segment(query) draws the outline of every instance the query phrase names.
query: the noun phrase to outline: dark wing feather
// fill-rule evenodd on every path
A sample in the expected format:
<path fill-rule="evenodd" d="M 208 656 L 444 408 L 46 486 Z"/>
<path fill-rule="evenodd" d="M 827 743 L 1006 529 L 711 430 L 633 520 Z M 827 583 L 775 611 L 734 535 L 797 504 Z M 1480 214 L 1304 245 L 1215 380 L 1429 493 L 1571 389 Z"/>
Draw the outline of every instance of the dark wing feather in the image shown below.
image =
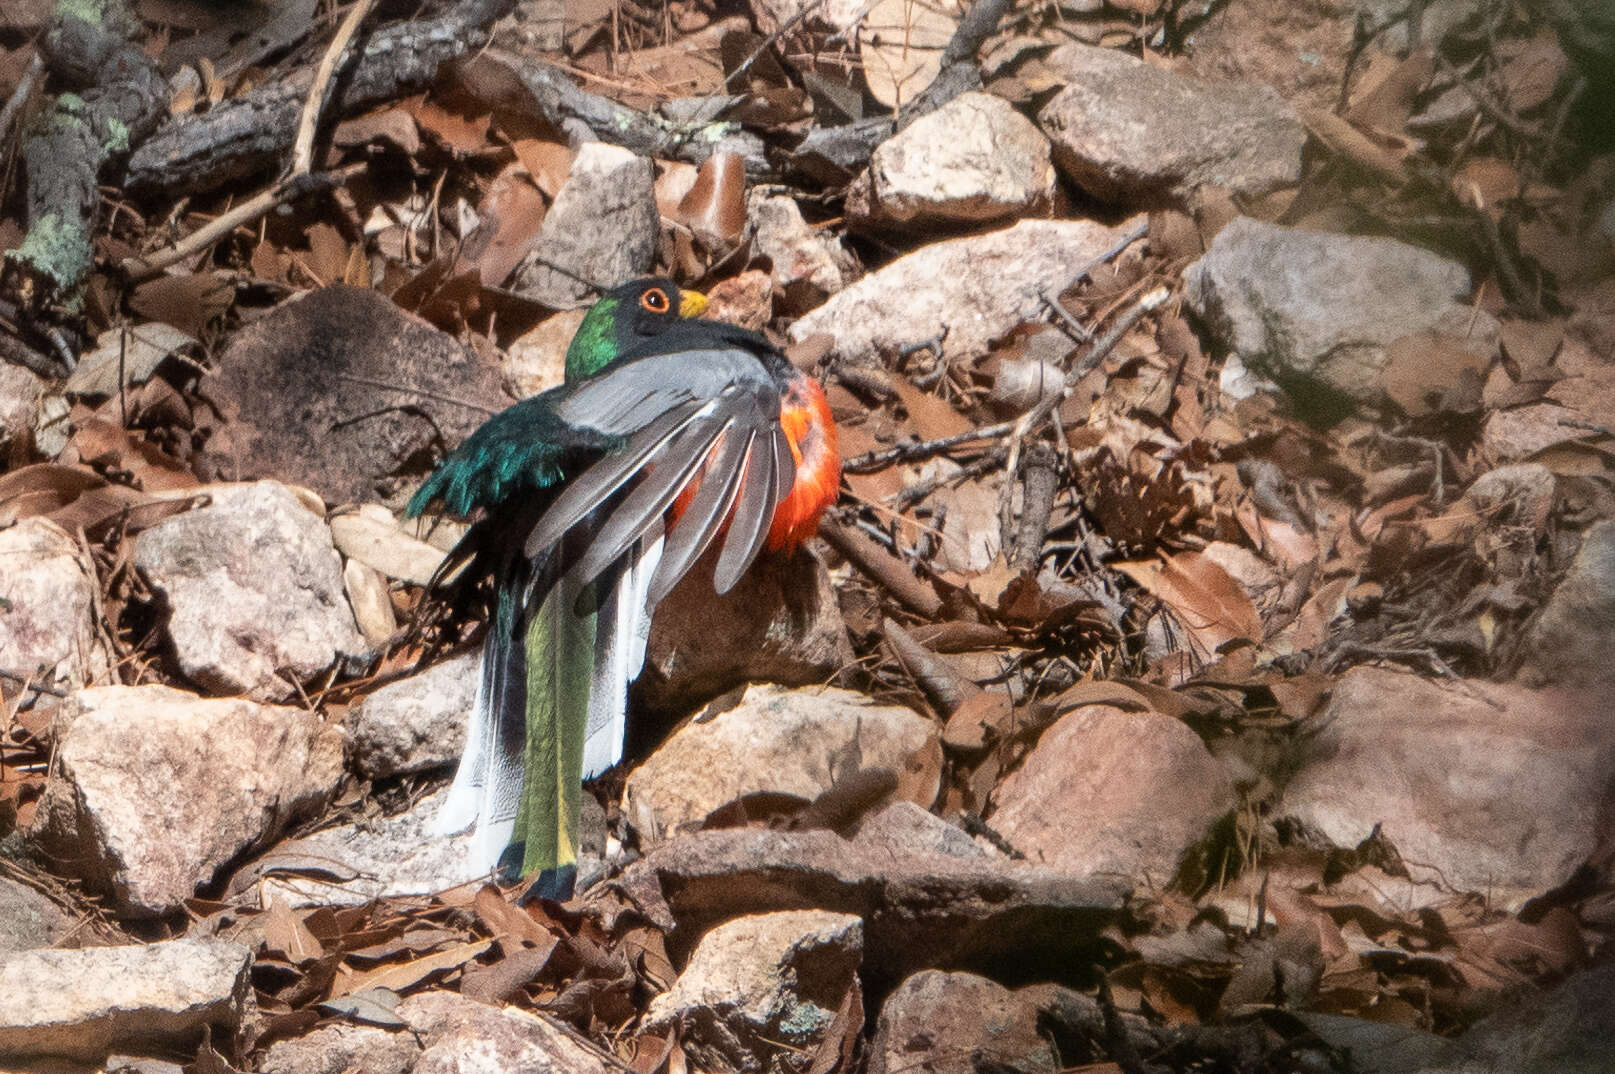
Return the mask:
<path fill-rule="evenodd" d="M 794 481 L 794 463 L 779 424 L 780 387 L 768 359 L 748 333 L 735 336 L 691 332 L 682 341 L 689 347 L 671 352 L 630 353 L 588 380 L 569 385 L 554 412 L 567 423 L 599 435 L 624 439 L 624 448 L 570 476 L 566 486 L 534 526 L 524 545 L 527 555 L 538 556 L 593 513 L 598 523 L 576 570 L 580 582 L 597 575 L 619 559 L 664 513 L 705 463 L 701 490 L 668 535 L 669 545 L 652 583 L 648 601 L 653 605 L 671 590 L 728 523 L 715 579 L 719 593 L 731 589 L 764 546 L 774 513 Z"/>
<path fill-rule="evenodd" d="M 623 448 L 573 475 L 530 532 L 524 544 L 524 552 L 530 558 L 537 558 L 556 546 L 563 536 L 638 474 L 646 462 L 673 436 L 698 418 L 710 404 L 695 399 L 686 399 L 651 419 L 646 426 L 630 434 Z"/>
<path fill-rule="evenodd" d="M 588 549 L 576 569 L 580 582 L 588 582 L 617 560 L 646 532 L 658 523 L 704 461 L 720 436 L 735 423 L 733 418 L 723 419 L 721 406 L 716 415 L 698 418 L 666 441 L 664 447 L 654 455 L 654 467 L 623 499 L 592 538 Z"/>
<path fill-rule="evenodd" d="M 714 588 L 720 595 L 729 592 L 761 550 L 770 526 L 774 509 L 779 499 L 779 476 L 770 442 L 766 439 L 753 442 L 748 451 L 745 478 L 714 573 Z"/>
<path fill-rule="evenodd" d="M 745 472 L 744 462 L 751 446 L 759 434 L 754 430 L 735 430 L 733 435 L 728 435 L 710 456 L 697 493 L 666 539 L 661 560 L 649 591 L 648 604 L 658 605 L 710 545 L 735 499 Z"/>

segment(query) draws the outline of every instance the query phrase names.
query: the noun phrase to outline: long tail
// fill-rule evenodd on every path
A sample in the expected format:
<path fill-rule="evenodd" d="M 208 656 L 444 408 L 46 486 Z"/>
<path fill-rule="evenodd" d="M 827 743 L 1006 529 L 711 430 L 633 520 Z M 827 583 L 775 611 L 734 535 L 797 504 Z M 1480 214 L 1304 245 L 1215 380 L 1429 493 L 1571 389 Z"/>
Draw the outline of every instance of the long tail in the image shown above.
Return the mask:
<path fill-rule="evenodd" d="M 662 538 L 656 532 L 638 543 L 619 565 L 586 586 L 563 570 L 540 570 L 533 580 L 513 578 L 500 586 L 497 605 L 484 646 L 481 681 L 459 770 L 435 824 L 439 832 L 456 832 L 475 825 L 470 867 L 475 874 L 496 870 L 505 882 L 537 876 L 529 893 L 552 898 L 568 897 L 576 875 L 581 784 L 622 759 L 628 686 L 643 664 L 650 617 L 648 590 L 661 554 Z"/>

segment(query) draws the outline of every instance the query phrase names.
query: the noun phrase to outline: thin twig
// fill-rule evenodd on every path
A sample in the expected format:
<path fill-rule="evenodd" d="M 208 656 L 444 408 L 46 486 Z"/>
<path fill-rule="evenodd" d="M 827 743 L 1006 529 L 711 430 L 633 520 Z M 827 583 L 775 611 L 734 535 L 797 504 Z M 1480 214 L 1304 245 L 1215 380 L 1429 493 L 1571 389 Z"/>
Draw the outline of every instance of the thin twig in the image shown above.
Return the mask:
<path fill-rule="evenodd" d="M 929 621 L 941 612 L 942 601 L 932 589 L 913 574 L 908 565 L 855 530 L 844 527 L 832 520 L 826 520 L 820 527 L 820 535 L 861 572 L 884 588 L 905 608 Z"/>
<path fill-rule="evenodd" d="M 765 38 L 761 44 L 724 79 L 725 88 L 744 75 L 763 54 L 786 34 L 792 31 L 809 15 L 815 12 L 824 4 L 825 0 L 813 0 L 802 5 L 791 18 L 784 22 Z"/>
<path fill-rule="evenodd" d="M 337 373 L 338 379 L 383 390 L 403 393 L 452 404 L 490 416 L 498 412 L 493 408 L 442 393 L 412 388 L 351 374 Z"/>
<path fill-rule="evenodd" d="M 31 94 L 35 82 L 43 72 L 44 66 L 43 58 L 37 53 L 19 81 L 0 113 L 0 144 L 8 138 L 12 126 Z"/>
<path fill-rule="evenodd" d="M 367 165 L 363 162 L 355 162 L 330 172 L 317 175 L 291 176 L 222 214 L 166 249 L 144 257 L 127 257 L 122 263 L 123 270 L 130 282 L 138 282 L 156 275 L 168 267 L 204 249 L 227 235 L 238 227 L 258 219 L 280 205 L 292 201 L 315 188 L 333 186 L 364 169 Z"/>
<path fill-rule="evenodd" d="M 1006 422 L 927 441 L 906 442 L 885 450 L 866 453 L 845 461 L 842 468 L 845 473 L 861 473 L 877 471 L 893 464 L 924 460 L 943 453 L 954 447 L 975 441 L 994 439 L 1007 434 L 1014 428 L 1014 422 Z"/>
<path fill-rule="evenodd" d="M 312 167 L 313 143 L 327 92 L 339 60 L 346 51 L 360 24 L 374 5 L 375 0 L 359 0 L 349 11 L 326 50 L 317 68 L 308 94 L 305 99 L 294 144 L 289 176 L 309 175 Z"/>

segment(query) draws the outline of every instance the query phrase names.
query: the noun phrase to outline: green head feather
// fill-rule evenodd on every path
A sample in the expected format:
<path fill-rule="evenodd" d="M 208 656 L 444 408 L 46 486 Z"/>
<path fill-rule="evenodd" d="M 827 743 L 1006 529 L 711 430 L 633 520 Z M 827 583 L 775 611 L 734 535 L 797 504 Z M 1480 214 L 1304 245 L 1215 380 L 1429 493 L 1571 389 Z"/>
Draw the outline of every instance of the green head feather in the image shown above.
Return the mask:
<path fill-rule="evenodd" d="M 596 374 L 627 350 L 664 331 L 682 318 L 697 316 L 705 310 L 707 301 L 699 292 L 682 290 L 671 280 L 663 278 L 645 278 L 632 281 L 607 292 L 586 314 L 567 350 L 565 362 L 565 378 L 570 382 Z"/>
<path fill-rule="evenodd" d="M 569 345 L 565 358 L 565 377 L 568 383 L 597 373 L 620 352 L 618 320 L 623 300 L 614 294 L 601 299 L 586 314 Z"/>

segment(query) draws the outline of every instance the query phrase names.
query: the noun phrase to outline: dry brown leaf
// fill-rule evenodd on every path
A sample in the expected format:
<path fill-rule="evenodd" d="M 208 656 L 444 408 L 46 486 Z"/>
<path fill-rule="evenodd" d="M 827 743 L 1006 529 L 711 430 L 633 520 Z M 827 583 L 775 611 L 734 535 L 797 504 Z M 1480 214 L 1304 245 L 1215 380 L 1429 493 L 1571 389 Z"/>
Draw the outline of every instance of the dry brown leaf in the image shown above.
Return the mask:
<path fill-rule="evenodd" d="M 743 156 L 728 152 L 715 153 L 702 164 L 690 189 L 679 202 L 673 219 L 689 228 L 709 246 L 728 246 L 738 241 L 746 222 L 746 180 Z"/>
<path fill-rule="evenodd" d="M 513 939 L 538 946 L 545 946 L 554 942 L 555 936 L 529 913 L 505 899 L 496 886 L 485 885 L 477 890 L 472 904 L 479 918 L 497 940 Z"/>
<path fill-rule="evenodd" d="M 476 271 L 484 286 L 495 287 L 500 285 L 526 256 L 536 241 L 547 210 L 544 196 L 529 178 L 523 165 L 511 164 L 500 172 L 478 206 L 479 224 L 463 245 L 454 272 Z"/>
<path fill-rule="evenodd" d="M 1559 45 L 1554 31 L 1545 27 L 1527 41 L 1507 44 L 1498 50 L 1505 54 L 1512 53 L 1503 63 L 1501 74 L 1509 107 L 1517 113 L 1528 113 L 1551 100 L 1559 84 L 1570 71 L 1570 63 Z"/>
<path fill-rule="evenodd" d="M 385 988 L 401 992 L 421 983 L 430 977 L 458 968 L 476 958 L 492 946 L 493 941 L 485 940 L 465 944 L 401 964 L 384 966 L 374 970 L 339 978 L 331 994 L 332 998 L 372 988 Z"/>
<path fill-rule="evenodd" d="M 309 251 L 304 264 L 322 286 L 337 283 L 343 279 L 348 265 L 349 253 L 349 244 L 337 229 L 329 224 L 317 222 L 306 231 Z"/>
<path fill-rule="evenodd" d="M 917 387 L 904 377 L 893 376 L 891 382 L 908 414 L 914 434 L 921 440 L 938 439 L 970 432 L 974 427 L 973 423 L 943 399 Z"/>
<path fill-rule="evenodd" d="M 407 107 L 389 106 L 375 112 L 339 122 L 333 130 L 332 141 L 337 147 L 350 148 L 378 141 L 388 141 L 409 156 L 419 152 L 421 145 L 419 128 L 411 111 Z"/>
<path fill-rule="evenodd" d="M 575 154 L 569 147 L 563 144 L 541 139 L 526 138 L 513 141 L 511 148 L 533 182 L 552 202 L 568 177 Z"/>
<path fill-rule="evenodd" d="M 488 135 L 491 123 L 489 114 L 466 115 L 450 110 L 435 102 L 423 100 L 408 105 L 422 131 L 432 136 L 456 155 L 472 155 L 486 150 L 490 144 Z"/>
<path fill-rule="evenodd" d="M 1117 568 L 1154 595 L 1173 611 L 1180 625 L 1189 633 L 1201 655 L 1213 654 L 1224 644 L 1239 639 L 1262 640 L 1260 619 L 1248 595 L 1220 566 L 1198 553 L 1184 552 L 1156 562 L 1145 561 L 1115 564 Z"/>
<path fill-rule="evenodd" d="M 161 276 L 141 284 L 134 289 L 129 299 L 130 309 L 151 321 L 167 324 L 194 338 L 201 338 L 212 324 L 229 310 L 235 295 L 234 286 L 219 273 L 205 272 L 176 276 Z"/>
<path fill-rule="evenodd" d="M 1485 374 L 1489 365 L 1488 359 L 1465 350 L 1459 337 L 1435 331 L 1423 331 L 1400 337 L 1388 347 L 1389 361 L 1384 373 L 1384 385 L 1387 395 L 1409 417 L 1418 417 L 1439 412 L 1472 413 L 1480 409 Z"/>

